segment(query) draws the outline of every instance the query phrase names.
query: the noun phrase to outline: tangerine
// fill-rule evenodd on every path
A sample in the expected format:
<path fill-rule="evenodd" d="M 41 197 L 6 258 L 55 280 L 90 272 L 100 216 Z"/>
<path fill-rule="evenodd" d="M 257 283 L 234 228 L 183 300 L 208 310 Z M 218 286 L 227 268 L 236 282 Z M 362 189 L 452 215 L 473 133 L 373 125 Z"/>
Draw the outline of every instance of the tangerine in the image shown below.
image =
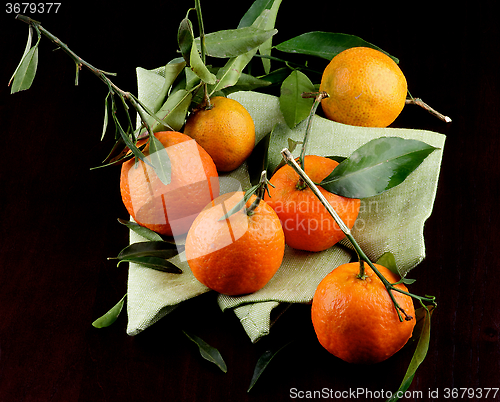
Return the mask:
<path fill-rule="evenodd" d="M 284 235 L 279 219 L 274 211 L 265 201 L 261 200 L 256 208 L 249 215 L 246 209 L 241 209 L 227 218 L 221 220 L 244 196 L 244 192 L 235 192 L 222 195 L 210 203 L 199 215 L 195 220 L 189 231 L 186 239 L 185 250 L 187 261 L 195 277 L 206 286 L 220 293 L 230 295 L 238 295 L 252 293 L 264 287 L 280 267 L 284 254 Z M 246 208 L 250 206 L 256 198 L 254 194 L 246 203 Z"/>
<path fill-rule="evenodd" d="M 375 49 L 364 47 L 354 47 L 343 51 L 334 57 L 324 70 L 319 90 L 327 92 L 329 96 L 321 101 L 322 108 L 326 117 L 331 120 L 350 125 L 372 127 L 386 127 L 392 123 L 401 112 L 405 104 L 407 93 L 407 81 L 400 68 L 389 56 Z"/>
<path fill-rule="evenodd" d="M 255 145 L 255 128 L 253 120 L 248 111 L 238 102 L 234 100 L 220 96 L 211 99 L 211 109 L 199 109 L 189 116 L 184 129 L 184 133 L 195 139 L 211 156 L 218 170 L 222 172 L 228 172 L 234 170 L 242 164 L 250 155 Z"/>
<path fill-rule="evenodd" d="M 172 131 L 156 132 L 155 137 L 162 143 L 164 149 L 158 152 L 166 151 L 170 160 L 171 168 L 171 182 L 165 186 L 149 164 L 132 159 L 124 162 L 121 169 L 120 188 L 123 202 L 128 212 L 137 223 L 161 234 L 170 236 L 185 234 L 198 214 L 208 202 L 218 196 L 219 192 L 218 174 L 214 163 L 208 153 L 191 138 L 184 134 Z M 150 156 L 148 143 L 143 152 L 146 158 Z"/>
<path fill-rule="evenodd" d="M 311 190 L 301 183 L 300 177 L 288 164 L 277 170 L 270 180 L 269 194 L 265 195 L 264 199 L 275 211 L 279 217 L 285 234 L 286 244 L 293 248 L 308 251 L 321 251 L 331 247 L 344 238 L 344 234 L 335 221 Z M 319 189 L 339 215 L 342 220 L 349 228 L 353 227 L 358 215 L 360 206 L 360 200 L 343 197 L 329 192 L 318 185 Z M 312 181 L 318 183 L 328 176 L 339 163 L 329 158 L 313 155 L 306 155 L 304 159 L 305 171 Z"/>
<path fill-rule="evenodd" d="M 339 266 L 324 278 L 318 286 L 313 297 L 311 313 L 313 326 L 319 342 L 330 353 L 349 363 L 366 364 L 372 364 L 385 360 L 401 349 L 407 342 L 411 336 L 416 322 L 413 302 L 410 296 L 391 290 L 397 302 L 412 319 L 400 321 L 399 316 L 384 284 L 372 269 L 365 263 L 364 275 L 360 277 L 360 262 L 354 262 Z M 400 279 L 390 270 L 380 265 L 374 265 L 391 284 L 396 282 Z M 405 284 L 399 284 L 394 286 L 407 292 Z"/>

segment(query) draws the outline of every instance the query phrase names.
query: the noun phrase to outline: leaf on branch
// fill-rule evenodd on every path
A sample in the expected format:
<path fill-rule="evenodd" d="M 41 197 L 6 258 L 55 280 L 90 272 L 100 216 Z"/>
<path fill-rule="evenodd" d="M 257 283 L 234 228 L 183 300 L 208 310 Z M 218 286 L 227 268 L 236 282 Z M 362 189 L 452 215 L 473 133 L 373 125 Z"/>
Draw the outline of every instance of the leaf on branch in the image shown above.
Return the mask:
<path fill-rule="evenodd" d="M 257 48 L 277 33 L 276 29 L 263 30 L 250 26 L 248 27 L 219 31 L 205 35 L 206 54 L 209 56 L 219 58 L 229 58 L 236 57 Z M 199 49 L 201 46 L 198 37 L 195 41 Z"/>
<path fill-rule="evenodd" d="M 105 102 L 104 119 L 102 132 L 101 137 L 101 141 L 102 141 L 104 137 L 107 130 L 108 122 L 109 118 L 108 117 L 108 110 L 109 106 L 108 103 L 108 99 L 111 93 L 109 91 L 107 95 L 106 94 Z"/>
<path fill-rule="evenodd" d="M 257 51 L 256 48 L 245 53 L 235 57 L 230 58 L 226 63 L 217 73 L 217 83 L 214 85 L 209 87 L 210 96 L 216 92 L 235 85 L 239 80 L 243 70 L 253 58 Z M 255 20 L 252 25 L 253 28 L 262 29 L 265 25 L 270 11 L 265 9 Z"/>
<path fill-rule="evenodd" d="M 157 233 L 150 229 L 133 222 L 118 218 L 118 222 L 122 224 L 142 237 L 143 237 L 148 240 L 153 241 L 163 241 L 162 237 Z"/>
<path fill-rule="evenodd" d="M 124 262 L 134 263 L 142 266 L 148 268 L 156 270 L 162 272 L 176 274 L 182 274 L 182 270 L 174 264 L 169 261 L 159 257 L 151 257 L 149 256 L 137 257 L 126 257 L 119 260 L 118 265 Z"/>
<path fill-rule="evenodd" d="M 129 257 L 134 257 L 153 256 L 161 258 L 168 259 L 173 257 L 178 254 L 178 249 L 176 245 L 162 240 L 157 241 L 149 241 L 133 243 L 122 249 L 116 258 L 121 259 Z"/>
<path fill-rule="evenodd" d="M 29 29 L 27 42 L 23 54 L 19 63 L 9 81 L 8 85 L 10 86 L 13 80 L 21 65 L 23 60 L 28 53 L 31 48 L 32 44 L 33 33 L 33 29 L 31 25 L 29 25 L 28 28 Z"/>
<path fill-rule="evenodd" d="M 193 41 L 194 41 L 193 27 L 191 21 L 186 18 L 181 21 L 178 32 L 177 38 L 179 47 L 182 55 L 188 65 L 190 64 L 190 55 Z"/>
<path fill-rule="evenodd" d="M 433 152 L 436 148 L 418 140 L 405 139 L 398 137 L 381 137 L 371 141 L 354 151 L 352 155 L 337 166 L 328 177 L 319 184 L 328 191 L 349 198 L 365 198 L 377 195 L 398 185 L 423 162 L 428 155 Z"/>
<path fill-rule="evenodd" d="M 279 99 L 280 105 L 280 109 L 284 117 L 287 124 L 290 128 L 294 128 L 298 124 L 309 116 L 314 99 L 310 98 L 304 98 L 301 96 L 303 92 L 313 92 L 315 89 L 313 84 L 305 74 L 295 69 L 283 82 L 281 86 L 281 93 Z"/>
<path fill-rule="evenodd" d="M 346 49 L 354 47 L 369 47 L 380 51 L 386 54 L 399 64 L 399 60 L 376 46 L 356 36 L 347 34 L 315 31 L 302 34 L 279 44 L 274 47 L 281 52 L 304 54 L 319 57 L 327 60 L 331 60 L 335 56 Z"/>
<path fill-rule="evenodd" d="M 246 203 L 253 194 L 258 190 L 261 185 L 260 184 L 260 183 L 256 185 L 247 190 L 241 200 L 229 211 L 218 220 L 222 221 L 229 218 L 231 216 L 239 211 L 245 207 Z M 224 204 L 222 204 L 223 209 L 224 208 Z"/>
<path fill-rule="evenodd" d="M 38 41 L 28 52 L 23 58 L 18 68 L 15 73 L 12 83 L 11 94 L 24 90 L 26 90 L 30 88 L 33 82 L 36 73 L 38 62 Z"/>
<path fill-rule="evenodd" d="M 118 266 L 123 262 L 130 262 L 138 264 L 148 268 L 154 269 L 163 272 L 181 274 L 183 270 L 167 260 L 177 255 L 179 251 L 175 244 L 163 241 L 147 241 L 134 243 L 122 249 L 116 258 L 109 258 L 111 259 L 119 259 Z"/>
<path fill-rule="evenodd" d="M 179 75 L 184 69 L 187 63 L 178 58 L 173 60 L 172 62 L 165 65 L 164 74 L 164 81 L 163 86 L 159 94 L 152 107 L 152 111 L 156 113 L 160 109 L 163 104 L 173 84 Z"/>
<path fill-rule="evenodd" d="M 400 276 L 399 272 L 397 268 L 396 261 L 394 256 L 391 252 L 387 252 L 380 256 L 376 262 L 376 264 L 382 265 L 383 266 L 388 269 L 395 274 L 399 276 Z"/>
<path fill-rule="evenodd" d="M 255 0 L 250 7 L 241 19 L 239 23 L 238 28 L 246 27 L 250 26 L 254 23 L 256 19 L 260 17 L 265 10 L 270 10 L 275 0 Z"/>
<path fill-rule="evenodd" d="M 216 83 L 216 76 L 212 73 L 210 71 L 205 64 L 202 59 L 198 51 L 197 45 L 192 44 L 190 55 L 190 66 L 192 71 L 203 81 L 208 84 L 212 85 Z"/>
<path fill-rule="evenodd" d="M 169 156 L 166 150 L 163 145 L 154 135 L 150 135 L 149 150 L 149 157 L 154 170 L 156 174 L 160 180 L 164 185 L 168 185 L 171 181 L 171 164 Z"/>

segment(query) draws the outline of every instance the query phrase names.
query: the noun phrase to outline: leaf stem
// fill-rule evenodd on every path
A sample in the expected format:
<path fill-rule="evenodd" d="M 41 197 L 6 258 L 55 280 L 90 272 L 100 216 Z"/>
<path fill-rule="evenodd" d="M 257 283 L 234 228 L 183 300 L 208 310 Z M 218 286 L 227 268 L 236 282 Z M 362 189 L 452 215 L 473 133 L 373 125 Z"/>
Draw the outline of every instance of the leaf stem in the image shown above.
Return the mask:
<path fill-rule="evenodd" d="M 314 183 L 306 174 L 296 161 L 294 160 L 293 155 L 285 147 L 281 152 L 287 164 L 289 164 L 297 173 L 325 207 L 352 245 L 360 258 L 366 262 L 383 283 L 396 309 L 400 321 L 404 321 L 401 313 L 405 316 L 404 320 L 410 320 L 414 318 L 407 314 L 401 306 L 396 301 L 392 291 L 396 291 L 414 298 L 420 301 L 420 303 L 427 302 L 435 304 L 435 297 L 424 297 L 412 294 L 396 287 L 392 284 L 383 276 L 366 255 L 352 235 L 349 228 L 345 224 L 332 206 L 322 194 Z"/>
<path fill-rule="evenodd" d="M 248 216 L 252 215 L 258 206 L 265 195 L 267 188 L 268 183 L 269 183 L 267 179 L 267 173 L 264 169 L 261 174 L 260 180 L 257 186 L 257 188 L 255 192 L 256 198 L 247 210 L 246 212 Z"/>
<path fill-rule="evenodd" d="M 200 0 L 195 0 L 195 8 L 196 10 L 199 29 L 200 42 L 201 52 L 201 58 L 204 65 L 206 62 L 206 52 L 205 37 L 204 26 L 201 8 L 200 4 Z M 209 94 L 208 89 L 208 84 L 204 82 L 203 84 L 204 94 L 204 100 L 203 105 L 204 109 L 208 110 L 213 107 L 211 103 Z M 192 46 L 195 46 L 194 42 Z"/>

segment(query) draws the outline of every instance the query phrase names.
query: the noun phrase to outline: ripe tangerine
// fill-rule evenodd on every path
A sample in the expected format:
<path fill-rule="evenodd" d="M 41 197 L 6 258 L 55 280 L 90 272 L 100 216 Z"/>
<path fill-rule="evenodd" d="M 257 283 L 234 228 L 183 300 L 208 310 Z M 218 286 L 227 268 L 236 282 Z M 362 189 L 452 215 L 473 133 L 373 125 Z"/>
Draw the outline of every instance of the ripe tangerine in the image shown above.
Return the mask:
<path fill-rule="evenodd" d="M 365 275 L 360 278 L 360 262 L 355 262 L 342 265 L 336 268 L 320 282 L 313 297 L 311 313 L 312 321 L 318 340 L 323 347 L 332 354 L 347 362 L 361 364 L 372 364 L 385 360 L 401 349 L 411 337 L 415 323 L 415 312 L 412 298 L 399 292 L 391 290 L 397 302 L 412 319 L 400 321 L 394 305 L 382 281 L 369 266 L 365 263 Z M 374 264 L 380 273 L 391 283 L 396 283 L 399 279 L 392 271 L 380 265 Z M 407 292 L 405 284 L 399 284 L 394 286 Z"/>
<path fill-rule="evenodd" d="M 219 96 L 211 99 L 211 109 L 200 109 L 196 111 L 188 118 L 184 129 L 184 133 L 195 139 L 208 153 L 212 158 L 218 170 L 222 172 L 228 172 L 236 169 L 249 157 L 255 145 L 255 128 L 253 120 L 248 111 L 238 102 L 232 99 Z"/>
<path fill-rule="evenodd" d="M 161 142 L 170 159 L 171 169 L 171 182 L 167 185 L 163 184 L 150 165 L 143 162 L 132 159 L 123 163 L 121 171 L 120 188 L 123 202 L 128 212 L 137 223 L 161 234 L 171 236 L 181 235 L 186 233 L 197 215 L 206 204 L 218 196 L 219 192 L 218 174 L 214 163 L 208 153 L 191 138 L 184 134 L 172 131 L 164 131 L 155 134 L 156 138 Z M 149 158 L 149 143 L 142 152 Z"/>
<path fill-rule="evenodd" d="M 343 51 L 334 57 L 324 70 L 319 90 L 327 92 L 329 96 L 321 101 L 322 108 L 327 118 L 338 122 L 357 126 L 374 127 L 386 127 L 392 123 L 404 108 L 407 94 L 407 81 L 400 68 L 389 56 L 375 49 L 364 47 L 355 47 Z"/>
<path fill-rule="evenodd" d="M 199 215 L 195 220 L 188 233 L 185 246 L 186 257 L 189 265 L 195 277 L 206 286 L 220 293 L 230 295 L 239 295 L 252 293 L 264 287 L 280 267 L 284 254 L 284 235 L 279 219 L 273 210 L 265 201 L 261 200 L 254 212 L 249 215 L 245 208 L 225 219 L 220 220 L 244 197 L 244 192 L 235 192 L 222 195 L 210 203 Z M 256 198 L 255 194 L 246 202 L 246 209 L 250 206 Z"/>
<path fill-rule="evenodd" d="M 310 189 L 301 183 L 299 175 L 289 165 L 285 165 L 274 174 L 270 180 L 269 194 L 265 195 L 264 199 L 275 211 L 279 217 L 285 234 L 286 244 L 293 248 L 308 251 L 320 251 L 330 248 L 345 237 L 345 235 L 325 208 Z M 360 206 L 360 200 L 343 197 L 329 192 L 318 186 L 319 189 L 349 228 L 353 227 L 358 215 Z M 304 159 L 305 173 L 316 183 L 320 182 L 329 175 L 339 163 L 329 158 L 313 155 L 306 155 Z"/>

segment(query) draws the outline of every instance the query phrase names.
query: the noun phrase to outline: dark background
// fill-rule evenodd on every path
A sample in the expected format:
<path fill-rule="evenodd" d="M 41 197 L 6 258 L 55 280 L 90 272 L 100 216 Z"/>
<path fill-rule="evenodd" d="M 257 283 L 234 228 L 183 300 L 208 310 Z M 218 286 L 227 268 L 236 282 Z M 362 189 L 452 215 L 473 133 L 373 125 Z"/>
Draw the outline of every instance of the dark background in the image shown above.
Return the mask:
<path fill-rule="evenodd" d="M 306 391 L 367 389 L 371 391 L 396 391 L 413 352 L 409 349 L 374 367 L 351 366 L 326 353 L 317 342 L 309 318 L 310 306 L 296 305 L 280 318 L 269 336 L 252 345 L 232 312 L 224 315 L 216 306 L 213 293 L 192 300 L 135 338 L 126 335 L 126 313 L 110 328 L 97 330 L 90 325 L 126 293 L 127 269 L 107 260 L 127 244 L 128 231 L 115 220 L 128 217 L 119 197 L 119 167 L 90 171 L 106 156 L 111 143 L 100 143 L 106 86 L 86 70 L 81 73 L 79 87 L 74 86 L 75 64 L 42 37 L 37 75 L 31 90 L 11 95 L 7 83 L 24 50 L 28 27 L 1 9 L 0 120 L 2 142 L 0 164 L 0 401 L 268 401 L 291 400 L 290 388 Z M 499 149 L 499 28 L 496 2 L 456 3 L 453 7 L 398 2 L 398 8 L 349 2 L 283 2 L 278 17 L 275 44 L 307 31 L 319 30 L 355 34 L 398 57 L 413 96 L 420 97 L 454 120 L 447 125 L 415 106 L 406 107 L 393 126 L 428 129 L 448 135 L 434 210 L 425 227 L 427 258 L 410 276 L 418 281 L 410 288 L 415 293 L 436 295 L 439 306 L 433 317 L 430 350 L 409 391 L 423 392 L 416 400 L 430 400 L 429 391 L 438 391 L 443 401 L 446 388 L 475 388 L 500 387 L 499 311 L 498 306 Z M 31 14 L 85 60 L 99 68 L 119 74 L 113 80 L 121 89 L 136 92 L 135 67 L 156 68 L 176 56 L 176 29 L 191 2 L 165 1 L 149 5 L 145 2 L 62 3 L 57 14 Z M 202 1 L 206 32 L 235 27 L 251 2 Z M 220 350 L 229 368 L 226 374 L 200 357 L 196 347 L 180 331 L 187 328 Z M 274 358 L 251 393 L 246 393 L 257 359 L 264 351 L 280 347 L 291 340 L 295 341 Z"/>

